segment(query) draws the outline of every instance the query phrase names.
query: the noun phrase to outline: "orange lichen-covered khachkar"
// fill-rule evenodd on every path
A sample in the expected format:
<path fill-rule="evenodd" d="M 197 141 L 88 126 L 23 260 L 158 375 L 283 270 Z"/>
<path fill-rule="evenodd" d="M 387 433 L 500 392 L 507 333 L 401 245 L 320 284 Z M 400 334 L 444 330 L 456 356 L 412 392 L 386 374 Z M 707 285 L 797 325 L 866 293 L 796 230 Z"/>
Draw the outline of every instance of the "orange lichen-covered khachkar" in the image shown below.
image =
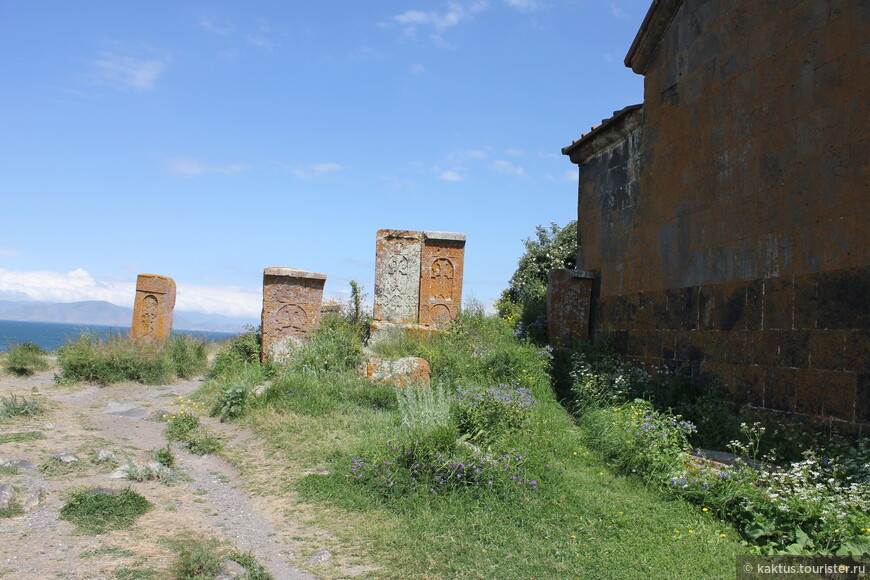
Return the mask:
<path fill-rule="evenodd" d="M 464 250 L 467 236 L 459 233 L 439 232 L 423 232 L 423 243 L 421 257 L 419 303 L 419 325 L 437 327 L 448 323 L 457 318 L 461 308 L 464 261 Z"/>
<path fill-rule="evenodd" d="M 140 274 L 137 279 L 136 291 L 131 329 L 131 336 L 135 338 L 162 340 L 166 339 L 171 332 L 173 320 L 173 313 L 176 297 L 176 284 L 171 277 L 152 274 Z"/>
<path fill-rule="evenodd" d="M 283 350 L 285 340 L 303 340 L 311 332 L 319 327 L 323 292 L 327 274 L 299 270 L 293 268 L 273 267 L 264 269 L 262 324 L 262 357 L 264 361 L 275 356 L 276 350 Z"/>

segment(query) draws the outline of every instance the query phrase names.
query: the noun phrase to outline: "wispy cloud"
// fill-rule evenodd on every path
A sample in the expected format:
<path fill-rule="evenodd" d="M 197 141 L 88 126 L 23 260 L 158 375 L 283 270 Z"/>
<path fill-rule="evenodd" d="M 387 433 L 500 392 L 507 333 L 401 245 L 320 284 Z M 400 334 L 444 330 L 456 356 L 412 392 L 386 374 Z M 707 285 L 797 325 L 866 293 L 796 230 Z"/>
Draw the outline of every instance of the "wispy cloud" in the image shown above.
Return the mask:
<path fill-rule="evenodd" d="M 559 176 L 554 176 L 548 173 L 544 177 L 545 180 L 555 182 L 576 182 L 578 178 L 577 170 L 566 170 Z"/>
<path fill-rule="evenodd" d="M 420 63 L 416 63 L 411 66 L 410 71 L 411 73 L 416 75 L 424 73 L 426 71 L 426 67 Z"/>
<path fill-rule="evenodd" d="M 465 21 L 472 19 L 476 13 L 483 11 L 489 4 L 488 0 L 475 0 L 464 3 L 453 1 L 448 2 L 445 10 L 439 11 L 408 10 L 393 17 L 393 20 L 403 27 L 405 35 L 411 37 L 416 36 L 418 28 L 423 28 L 434 31 L 428 37 L 437 42 L 442 41 L 441 33 Z"/>
<path fill-rule="evenodd" d="M 446 181 L 451 181 L 455 182 L 462 181 L 463 177 L 457 171 L 453 169 L 449 169 L 444 171 L 439 174 L 439 179 Z"/>
<path fill-rule="evenodd" d="M 501 173 L 509 174 L 526 177 L 526 173 L 524 168 L 520 166 L 512 164 L 511 162 L 502 159 L 498 159 L 493 161 L 490 165 L 492 169 Z"/>
<path fill-rule="evenodd" d="M 168 169 L 172 174 L 187 178 L 193 178 L 208 173 L 222 173 L 228 175 L 250 169 L 250 166 L 243 164 L 231 164 L 220 166 L 216 166 L 210 165 L 200 160 L 181 157 L 175 157 L 167 160 Z"/>
<path fill-rule="evenodd" d="M 350 169 L 350 166 L 343 165 L 333 162 L 325 162 L 308 165 L 285 166 L 287 170 L 300 179 L 311 179 L 338 172 Z"/>
<path fill-rule="evenodd" d="M 0 248 L 0 255 L 13 257 L 17 256 L 21 253 L 20 252 L 16 250 L 4 248 Z"/>
<path fill-rule="evenodd" d="M 491 147 L 471 149 L 448 153 L 447 158 L 451 160 L 485 160 L 493 152 Z"/>
<path fill-rule="evenodd" d="M 199 23 L 200 27 L 210 32 L 219 36 L 226 37 L 233 33 L 233 28 L 230 26 L 225 26 L 215 23 L 212 19 L 202 18 Z"/>
<path fill-rule="evenodd" d="M 158 76 L 166 69 L 166 63 L 160 59 L 142 59 L 125 56 L 115 53 L 103 53 L 99 59 L 92 61 L 95 72 L 95 79 L 99 82 L 106 84 L 120 90 L 145 91 L 153 90 Z"/>
<path fill-rule="evenodd" d="M 23 300 L 64 303 L 91 300 L 106 301 L 120 306 L 131 307 L 135 296 L 135 278 L 119 279 L 95 279 L 85 270 L 80 268 L 66 273 L 47 271 L 17 271 L 0 269 L 0 299 Z M 210 286 L 179 284 L 176 305 L 177 310 L 243 317 L 257 317 L 262 306 L 262 289 L 231 286 Z"/>
<path fill-rule="evenodd" d="M 537 0 L 505 0 L 505 3 L 512 8 L 525 12 L 528 12 L 536 10 L 542 7 L 542 3 Z"/>
<path fill-rule="evenodd" d="M 617 19 L 625 19 L 630 17 L 630 14 L 623 10 L 621 6 L 616 2 L 611 2 L 610 5 L 611 12 L 613 17 Z"/>

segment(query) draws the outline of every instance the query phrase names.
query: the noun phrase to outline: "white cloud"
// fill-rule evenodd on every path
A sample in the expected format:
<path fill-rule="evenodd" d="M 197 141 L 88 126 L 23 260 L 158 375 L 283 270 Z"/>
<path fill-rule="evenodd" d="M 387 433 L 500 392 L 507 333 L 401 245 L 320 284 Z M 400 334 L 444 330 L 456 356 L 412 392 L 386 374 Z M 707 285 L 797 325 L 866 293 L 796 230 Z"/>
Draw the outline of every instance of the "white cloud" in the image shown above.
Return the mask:
<path fill-rule="evenodd" d="M 18 256 L 20 252 L 17 250 L 10 249 L 6 248 L 0 248 L 0 255 L 14 257 L 14 256 Z"/>
<path fill-rule="evenodd" d="M 611 12 L 614 18 L 621 19 L 629 18 L 630 14 L 625 11 L 615 2 L 610 3 Z"/>
<path fill-rule="evenodd" d="M 300 179 L 310 179 L 320 177 L 324 175 L 350 169 L 350 166 L 343 165 L 333 162 L 324 162 L 301 166 L 285 166 L 288 170 Z"/>
<path fill-rule="evenodd" d="M 485 160 L 493 150 L 489 147 L 486 148 L 478 149 L 471 149 L 450 153 L 447 155 L 447 159 L 454 160 Z"/>
<path fill-rule="evenodd" d="M 249 169 L 250 167 L 244 164 L 230 164 L 222 166 L 211 166 L 200 160 L 180 157 L 167 159 L 168 169 L 172 174 L 187 178 L 196 177 L 208 173 L 222 173 L 228 175 Z"/>
<path fill-rule="evenodd" d="M 92 61 L 97 71 L 96 79 L 117 89 L 126 90 L 142 91 L 153 90 L 158 76 L 162 73 L 166 65 L 162 60 L 142 60 L 113 53 L 103 53 L 100 59 Z"/>
<path fill-rule="evenodd" d="M 507 155 L 517 157 L 524 155 L 524 152 L 520 150 L 514 149 L 509 149 L 505 151 Z"/>
<path fill-rule="evenodd" d="M 229 36 L 233 31 L 232 27 L 227 26 L 223 26 L 219 25 L 208 19 L 202 19 L 199 24 L 203 28 L 215 34 L 220 36 L 225 37 Z"/>
<path fill-rule="evenodd" d="M 246 41 L 256 47 L 268 50 L 272 50 L 274 48 L 274 44 L 268 39 L 261 35 L 248 35 L 244 37 Z"/>
<path fill-rule="evenodd" d="M 418 26 L 431 27 L 439 33 L 457 25 L 461 22 L 473 18 L 474 14 L 483 11 L 488 5 L 488 0 L 476 0 L 465 4 L 455 1 L 448 2 L 446 10 L 440 12 L 432 11 L 408 10 L 393 17 L 393 20 L 402 25 L 406 35 L 415 37 Z M 438 43 L 442 40 L 440 34 L 431 34 L 430 38 Z"/>
<path fill-rule="evenodd" d="M 15 271 L 0 269 L 0 299 L 24 300 L 65 303 L 92 300 L 105 301 L 124 307 L 132 307 L 135 294 L 135 279 L 95 279 L 84 269 L 80 268 L 67 273 L 47 271 Z M 258 288 L 245 288 L 233 286 L 208 286 L 180 284 L 177 289 L 176 310 L 240 317 L 256 317 L 262 309 L 262 291 Z"/>
<path fill-rule="evenodd" d="M 534 11 L 542 7 L 542 3 L 537 0 L 505 0 L 506 4 L 511 7 L 524 12 Z"/>
<path fill-rule="evenodd" d="M 421 74 L 425 72 L 426 70 L 425 66 L 419 63 L 416 63 L 411 66 L 410 70 L 412 74 Z"/>
<path fill-rule="evenodd" d="M 558 182 L 564 181 L 571 182 L 576 182 L 578 178 L 577 170 L 565 170 L 561 177 L 556 177 L 548 173 L 544 177 L 547 181 Z"/>
<path fill-rule="evenodd" d="M 452 170 L 445 170 L 439 175 L 439 179 L 447 181 L 462 181 L 463 177 L 456 171 L 451 169 Z"/>
<path fill-rule="evenodd" d="M 506 160 L 499 159 L 492 162 L 491 168 L 499 172 L 509 174 L 525 177 L 526 173 L 523 167 L 513 164 Z"/>

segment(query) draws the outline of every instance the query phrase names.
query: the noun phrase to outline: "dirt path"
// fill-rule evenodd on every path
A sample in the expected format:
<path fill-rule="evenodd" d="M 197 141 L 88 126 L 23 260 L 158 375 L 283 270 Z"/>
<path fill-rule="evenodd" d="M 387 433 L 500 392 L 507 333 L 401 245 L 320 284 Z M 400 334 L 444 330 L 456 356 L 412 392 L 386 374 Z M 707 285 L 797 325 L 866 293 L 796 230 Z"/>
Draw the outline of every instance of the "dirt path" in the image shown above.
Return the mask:
<path fill-rule="evenodd" d="M 139 570 L 144 579 L 149 571 L 165 571 L 177 554 L 171 543 L 185 537 L 219 538 L 252 555 L 279 580 L 316 577 L 296 567 L 328 555 L 311 553 L 311 543 L 299 542 L 299 536 L 313 537 L 324 534 L 315 530 L 303 530 L 271 505 L 269 499 L 246 494 L 239 474 L 232 465 L 217 455 L 197 456 L 173 446 L 177 470 L 184 479 L 174 485 L 113 479 L 111 473 L 128 459 L 147 465 L 154 451 L 167 445 L 163 435 L 165 424 L 155 418 L 173 409 L 172 403 L 196 389 L 202 382 L 190 381 L 167 386 L 115 385 L 105 388 L 94 386 L 63 387 L 54 385 L 52 371 L 24 379 L 0 376 L 0 395 L 38 399 L 49 411 L 33 416 L 0 421 L 0 438 L 3 434 L 39 432 L 43 438 L 24 441 L 0 441 L 0 466 L 0 485 L 12 490 L 24 514 L 0 519 L 0 578 L 58 578 L 83 579 L 116 578 L 121 570 Z M 95 536 L 77 533 L 72 525 L 59 519 L 59 512 L 70 490 L 83 487 L 124 489 L 128 485 L 155 505 L 129 529 Z M 245 446 L 249 433 L 214 423 L 228 447 Z M 69 468 L 41 469 L 56 453 L 71 453 L 80 460 Z M 99 461 L 100 453 L 115 460 Z"/>

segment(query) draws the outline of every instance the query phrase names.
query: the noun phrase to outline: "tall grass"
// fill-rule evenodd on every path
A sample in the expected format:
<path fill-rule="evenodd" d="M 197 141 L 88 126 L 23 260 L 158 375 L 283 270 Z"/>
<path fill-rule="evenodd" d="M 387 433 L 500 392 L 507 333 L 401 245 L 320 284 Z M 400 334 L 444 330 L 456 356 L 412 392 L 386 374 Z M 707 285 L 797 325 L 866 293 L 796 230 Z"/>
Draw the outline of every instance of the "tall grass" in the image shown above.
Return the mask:
<path fill-rule="evenodd" d="M 45 358 L 46 352 L 36 344 L 29 342 L 12 345 L 8 350 L 3 361 L 3 367 L 6 372 L 19 376 L 30 376 L 37 372 L 48 370 L 49 364 Z"/>
<path fill-rule="evenodd" d="M 97 383 L 102 385 L 128 381 L 149 384 L 160 384 L 193 377 L 205 370 L 207 353 L 205 340 L 182 335 L 174 335 L 164 342 L 133 339 L 117 335 L 104 339 L 85 330 L 75 341 L 59 348 L 57 361 L 60 368 L 59 380 L 74 382 L 79 381 Z"/>

